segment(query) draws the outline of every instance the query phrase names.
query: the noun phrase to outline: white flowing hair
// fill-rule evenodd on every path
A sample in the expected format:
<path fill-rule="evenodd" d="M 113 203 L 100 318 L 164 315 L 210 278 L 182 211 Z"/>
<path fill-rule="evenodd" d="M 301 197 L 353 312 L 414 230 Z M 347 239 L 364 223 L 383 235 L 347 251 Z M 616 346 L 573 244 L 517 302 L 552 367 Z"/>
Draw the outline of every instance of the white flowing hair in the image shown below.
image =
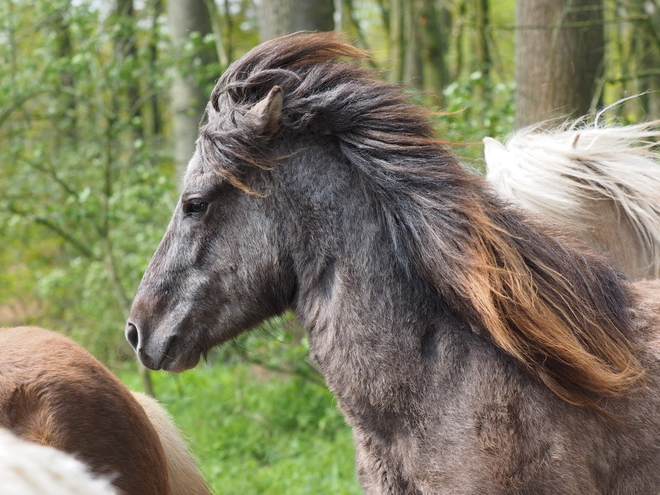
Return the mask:
<path fill-rule="evenodd" d="M 580 228 L 590 224 L 594 214 L 585 207 L 586 200 L 611 199 L 617 206 L 618 210 L 633 228 L 651 263 L 650 270 L 660 277 L 660 156 L 657 150 L 657 139 L 660 135 L 660 120 L 632 125 L 601 125 L 598 120 L 608 108 L 598 113 L 591 123 L 585 118 L 561 124 L 550 130 L 544 129 L 547 123 L 529 127 L 516 132 L 505 145 L 491 138 L 484 138 L 487 179 L 502 195 L 526 208 L 549 216 L 556 221 Z"/>
<path fill-rule="evenodd" d="M 68 454 L 50 447 L 31 443 L 17 437 L 4 428 L 0 428 L 0 492 L 4 495 L 118 495 L 118 491 L 110 483 L 108 479 L 97 477 L 90 472 L 86 465 Z"/>

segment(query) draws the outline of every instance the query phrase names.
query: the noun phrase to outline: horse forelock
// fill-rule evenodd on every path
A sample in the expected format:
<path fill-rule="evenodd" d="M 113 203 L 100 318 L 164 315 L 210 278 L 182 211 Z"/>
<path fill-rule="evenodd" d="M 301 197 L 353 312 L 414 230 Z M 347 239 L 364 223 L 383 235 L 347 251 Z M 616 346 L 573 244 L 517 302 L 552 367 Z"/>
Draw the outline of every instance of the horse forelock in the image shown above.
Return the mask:
<path fill-rule="evenodd" d="M 420 271 L 447 302 L 559 396 L 572 403 L 599 410 L 598 397 L 625 392 L 642 374 L 629 340 L 632 324 L 627 313 L 628 295 L 619 273 L 594 255 L 583 254 L 543 230 L 532 227 L 520 212 L 508 208 L 492 195 L 482 179 L 466 171 L 435 135 L 428 112 L 408 102 L 398 87 L 380 81 L 373 72 L 354 63 L 366 54 L 342 42 L 335 34 L 325 33 L 281 38 L 259 46 L 229 68 L 215 88 L 208 108 L 209 121 L 201 130 L 200 142 L 204 161 L 240 184 L 241 166 L 274 166 L 277 158 L 270 155 L 270 139 L 242 116 L 276 85 L 281 87 L 284 95 L 280 133 L 317 133 L 335 136 L 344 155 L 365 178 L 376 201 L 381 203 L 391 225 L 400 225 L 399 238 L 405 242 Z"/>
<path fill-rule="evenodd" d="M 259 45 L 229 67 L 217 83 L 207 107 L 207 122 L 200 130 L 200 144 L 206 165 L 221 173 L 240 177 L 246 166 L 270 167 L 277 161 L 270 146 L 271 138 L 254 122 L 244 117 L 274 86 L 280 86 L 285 97 L 280 124 L 281 132 L 295 133 L 308 132 L 336 136 L 345 147 L 381 156 L 405 149 L 409 153 L 429 154 L 427 150 L 438 146 L 429 113 L 420 107 L 409 104 L 399 87 L 382 82 L 375 72 L 361 67 L 359 63 L 368 54 L 345 43 L 335 33 L 320 33 L 311 35 L 290 35 Z"/>

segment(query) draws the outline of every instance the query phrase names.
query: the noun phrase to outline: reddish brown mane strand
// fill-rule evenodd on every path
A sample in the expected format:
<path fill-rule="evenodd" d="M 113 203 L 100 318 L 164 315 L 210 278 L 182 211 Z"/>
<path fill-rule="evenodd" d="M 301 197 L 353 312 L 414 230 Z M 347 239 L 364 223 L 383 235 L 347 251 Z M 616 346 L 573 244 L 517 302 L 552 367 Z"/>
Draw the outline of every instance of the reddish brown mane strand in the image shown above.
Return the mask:
<path fill-rule="evenodd" d="M 469 270 L 464 290 L 475 307 L 481 308 L 479 317 L 497 345 L 520 361 L 550 389 L 568 402 L 598 410 L 597 402 L 602 395 L 618 395 L 634 389 L 644 374 L 630 342 L 631 324 L 627 311 L 629 298 L 619 273 L 598 257 L 581 253 L 565 240 L 561 241 L 540 230 L 530 228 L 528 221 L 520 221 L 516 212 L 507 212 L 491 219 L 486 216 L 472 219 L 479 234 L 474 257 L 483 261 Z"/>
<path fill-rule="evenodd" d="M 214 89 L 208 111 L 208 123 L 202 128 L 200 143 L 205 163 L 218 173 L 239 179 L 246 166 L 268 163 L 276 158 L 270 155 L 270 141 L 242 116 L 275 85 L 281 86 L 284 97 L 279 136 L 312 133 L 337 136 L 341 151 L 371 186 L 375 200 L 407 230 L 395 233 L 411 252 L 421 272 L 447 302 L 560 397 L 574 404 L 600 411 L 599 397 L 627 393 L 645 374 L 632 349 L 628 294 L 620 274 L 597 256 L 581 252 L 552 233 L 531 224 L 529 220 L 497 199 L 481 178 L 467 173 L 437 138 L 428 111 L 408 103 L 398 87 L 381 82 L 374 72 L 355 63 L 366 55 L 332 33 L 280 38 L 261 45 L 230 67 Z"/>

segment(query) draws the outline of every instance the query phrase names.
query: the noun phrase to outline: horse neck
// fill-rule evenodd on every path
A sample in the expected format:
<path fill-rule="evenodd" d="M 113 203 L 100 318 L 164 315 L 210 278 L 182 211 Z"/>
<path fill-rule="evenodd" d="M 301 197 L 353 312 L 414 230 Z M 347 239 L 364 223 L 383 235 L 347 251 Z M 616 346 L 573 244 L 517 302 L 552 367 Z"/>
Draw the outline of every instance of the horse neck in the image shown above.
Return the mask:
<path fill-rule="evenodd" d="M 306 168 L 307 190 L 297 198 L 298 211 L 307 200 L 306 211 L 321 212 L 292 251 L 302 251 L 305 259 L 315 261 L 298 274 L 301 315 L 318 343 L 312 350 L 330 383 L 331 370 L 358 366 L 358 371 L 380 383 L 381 375 L 397 381 L 397 373 L 405 382 L 406 369 L 414 374 L 425 332 L 434 327 L 438 337 L 446 332 L 437 330 L 442 323 L 451 320 L 456 328 L 468 328 L 466 321 L 490 338 L 490 342 L 530 369 L 550 390 L 567 401 L 597 409 L 594 394 L 619 394 L 640 377 L 640 368 L 629 341 L 632 324 L 627 312 L 628 294 L 618 272 L 601 259 L 579 250 L 531 222 L 523 213 L 507 207 L 478 180 L 464 172 L 439 148 L 428 148 L 426 167 L 406 167 L 405 177 L 396 175 L 402 167 L 393 165 L 382 171 L 379 162 L 361 164 L 358 153 L 353 157 L 357 170 L 330 154 L 303 161 L 316 167 L 312 182 Z M 326 203 L 310 204 L 306 198 L 318 194 Z M 392 176 L 408 183 L 400 188 Z"/>
<path fill-rule="evenodd" d="M 425 283 L 398 267 L 373 244 L 367 243 L 364 247 L 329 264 L 322 276 L 325 280 L 308 291 L 305 297 L 301 297 L 296 312 L 310 334 L 310 354 L 321 370 L 331 391 L 337 396 L 345 410 L 354 408 L 371 410 L 368 405 L 378 404 L 381 411 L 403 410 L 415 401 L 415 395 L 423 383 L 425 374 L 441 376 L 443 368 L 449 373 L 460 366 L 456 365 L 457 356 L 465 356 L 465 352 L 451 352 L 451 349 L 465 344 L 464 338 L 470 338 L 467 324 L 450 311 Z M 368 250 L 374 254 L 370 260 L 362 257 Z M 442 356 L 437 355 L 438 346 L 448 353 Z M 434 372 L 428 373 L 432 365 Z"/>
<path fill-rule="evenodd" d="M 400 232 L 385 225 L 380 207 L 365 191 L 358 177 L 347 172 L 338 164 L 341 173 L 330 180 L 340 191 L 341 202 L 332 200 L 308 206 L 305 211 L 322 214 L 303 232 L 298 232 L 296 252 L 300 253 L 295 262 L 298 284 L 298 294 L 294 306 L 295 312 L 310 334 L 310 354 L 320 367 L 330 388 L 343 403 L 365 402 L 398 407 L 389 401 L 410 401 L 410 395 L 405 392 L 411 383 L 422 383 L 421 377 L 414 378 L 425 371 L 424 352 L 435 352 L 439 339 L 452 340 L 459 345 L 468 325 L 444 304 L 438 293 L 421 274 L 406 246 Z M 433 362 L 434 369 L 452 367 L 453 353 Z M 315 190 L 320 191 L 328 181 L 319 170 Z M 327 164 L 327 160 L 304 160 L 307 164 L 317 162 Z M 397 397 L 384 398 L 394 390 L 399 390 Z M 301 195 L 309 199 L 313 195 L 305 192 Z M 314 243 L 308 243 L 312 230 Z M 453 344 L 441 346 L 449 350 Z M 372 383 L 368 389 L 363 383 Z"/>

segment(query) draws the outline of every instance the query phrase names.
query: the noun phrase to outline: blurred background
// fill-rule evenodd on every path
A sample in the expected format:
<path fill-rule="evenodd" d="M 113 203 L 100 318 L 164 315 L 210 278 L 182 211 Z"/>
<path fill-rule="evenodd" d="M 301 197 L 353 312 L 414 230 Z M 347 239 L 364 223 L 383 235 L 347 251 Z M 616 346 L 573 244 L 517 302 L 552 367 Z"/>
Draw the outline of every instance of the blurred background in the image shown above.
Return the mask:
<path fill-rule="evenodd" d="M 222 494 L 301 493 L 327 494 L 361 493 L 354 475 L 352 437 L 321 377 L 308 362 L 306 335 L 292 315 L 284 315 L 219 350 L 196 369 L 179 376 L 141 371 L 123 337 L 124 322 L 137 284 L 166 227 L 177 198 L 182 171 L 193 152 L 198 127 L 209 93 L 225 67 L 261 41 L 300 30 L 336 30 L 373 55 L 369 62 L 386 79 L 403 84 L 412 99 L 437 111 L 437 129 L 469 166 L 481 171 L 483 136 L 504 138 L 518 127 L 553 118 L 585 115 L 627 96 L 642 94 L 610 110 L 609 117 L 623 123 L 660 119 L 660 5 L 656 0 L 227 0 L 0 0 L 0 315 L 0 326 L 35 324 L 63 332 L 91 351 L 134 389 L 150 391 L 168 407 L 188 437 L 213 488 Z"/>

